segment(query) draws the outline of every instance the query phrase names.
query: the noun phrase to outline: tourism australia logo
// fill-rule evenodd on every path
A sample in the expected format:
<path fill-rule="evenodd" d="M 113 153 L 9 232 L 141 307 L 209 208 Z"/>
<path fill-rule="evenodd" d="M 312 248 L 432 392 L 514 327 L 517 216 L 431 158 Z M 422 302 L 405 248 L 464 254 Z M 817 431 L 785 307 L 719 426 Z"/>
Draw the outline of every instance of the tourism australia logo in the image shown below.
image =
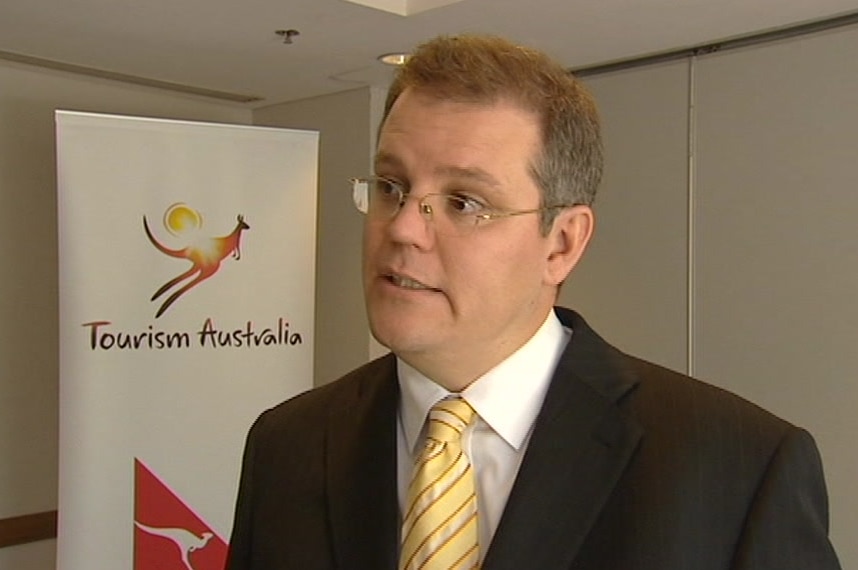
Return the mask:
<path fill-rule="evenodd" d="M 149 300 L 155 301 L 169 291 L 174 290 L 161 304 L 154 317 L 159 318 L 175 302 L 184 294 L 217 273 L 223 261 L 231 255 L 237 261 L 241 256 L 240 243 L 242 232 L 249 229 L 249 225 L 245 222 L 243 215 L 239 214 L 234 228 L 229 234 L 218 237 L 211 237 L 203 231 L 203 219 L 198 211 L 183 203 L 177 203 L 169 207 L 165 212 L 163 219 L 163 227 L 171 234 L 184 242 L 184 246 L 177 248 L 167 247 L 153 235 L 145 215 L 143 217 L 143 227 L 146 235 L 153 246 L 162 253 L 170 257 L 188 261 L 192 265 L 188 269 L 161 285 Z"/>
<path fill-rule="evenodd" d="M 236 223 L 228 233 L 226 223 L 219 234 L 210 233 L 204 228 L 203 217 L 198 210 L 185 203 L 174 203 L 165 210 L 162 221 L 163 231 L 154 232 L 146 215 L 142 215 L 143 225 L 141 235 L 161 256 L 185 262 L 184 270 L 164 282 L 153 282 L 154 292 L 149 300 L 158 303 L 154 316 L 155 321 L 180 305 L 194 309 L 193 290 L 217 274 L 226 260 L 240 261 L 242 234 L 251 228 L 241 213 L 235 216 Z M 154 322 L 140 327 L 118 327 L 112 319 L 94 320 L 83 323 L 89 348 L 94 351 L 131 350 L 159 350 L 188 349 L 193 347 L 214 348 L 294 347 L 304 344 L 304 335 L 293 327 L 287 318 L 279 315 L 266 320 L 262 326 L 250 318 L 227 327 L 211 316 L 204 316 L 193 330 L 168 330 L 158 327 Z M 223 298 L 229 298 L 229 291 L 223 291 Z"/>

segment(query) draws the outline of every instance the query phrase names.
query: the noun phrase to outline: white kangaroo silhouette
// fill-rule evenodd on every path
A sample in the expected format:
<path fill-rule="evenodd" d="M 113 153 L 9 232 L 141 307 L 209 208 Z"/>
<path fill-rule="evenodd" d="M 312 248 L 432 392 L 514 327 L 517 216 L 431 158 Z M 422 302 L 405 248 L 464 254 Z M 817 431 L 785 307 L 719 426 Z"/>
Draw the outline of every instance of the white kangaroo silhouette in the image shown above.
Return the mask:
<path fill-rule="evenodd" d="M 180 551 L 182 561 L 189 570 L 194 570 L 190 563 L 189 557 L 190 553 L 205 547 L 214 535 L 210 532 L 203 532 L 200 537 L 183 528 L 156 528 L 147 526 L 135 521 L 135 525 L 142 530 L 153 535 L 172 540 Z"/>

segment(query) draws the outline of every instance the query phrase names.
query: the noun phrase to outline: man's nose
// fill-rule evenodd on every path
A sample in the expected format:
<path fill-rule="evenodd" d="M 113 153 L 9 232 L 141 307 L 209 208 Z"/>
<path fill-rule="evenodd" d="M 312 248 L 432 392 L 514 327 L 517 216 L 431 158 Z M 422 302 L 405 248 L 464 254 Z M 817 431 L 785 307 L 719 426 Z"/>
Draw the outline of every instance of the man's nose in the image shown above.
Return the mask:
<path fill-rule="evenodd" d="M 431 210 L 427 211 L 422 202 L 422 198 L 409 193 L 403 199 L 401 206 L 388 223 L 388 233 L 394 241 L 423 248 L 430 248 L 434 242 L 434 233 L 431 221 Z"/>

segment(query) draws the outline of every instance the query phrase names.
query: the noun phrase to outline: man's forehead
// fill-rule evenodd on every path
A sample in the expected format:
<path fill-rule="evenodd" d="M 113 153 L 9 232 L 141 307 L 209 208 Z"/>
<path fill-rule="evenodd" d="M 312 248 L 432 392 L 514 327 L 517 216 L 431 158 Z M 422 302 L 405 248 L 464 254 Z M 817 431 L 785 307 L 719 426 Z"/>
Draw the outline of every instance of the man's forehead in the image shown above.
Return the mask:
<path fill-rule="evenodd" d="M 539 124 L 539 115 L 529 106 L 524 104 L 515 97 L 502 95 L 481 97 L 458 96 L 435 92 L 427 88 L 419 88 L 408 87 L 396 99 L 391 106 L 390 110 L 383 120 L 380 126 L 380 133 L 389 124 L 392 116 L 396 122 L 397 111 L 405 106 L 410 108 L 419 107 L 427 114 L 437 113 L 442 114 L 457 112 L 467 113 L 472 112 L 502 112 L 511 110 L 531 116 L 535 123 Z"/>
<path fill-rule="evenodd" d="M 468 179 L 489 186 L 500 186 L 499 180 L 488 171 L 480 166 L 474 165 L 440 164 L 432 168 L 432 173 L 439 177 L 462 179 Z M 377 171 L 387 169 L 401 169 L 405 167 L 403 160 L 398 157 L 394 151 L 379 150 L 375 157 L 375 167 Z"/>
<path fill-rule="evenodd" d="M 400 176 L 413 175 L 418 171 L 442 179 L 473 182 L 487 188 L 504 186 L 502 181 L 510 177 L 510 167 L 517 169 L 520 163 L 528 172 L 540 146 L 539 125 L 535 114 L 513 102 L 504 100 L 481 102 L 446 99 L 419 91 L 406 90 L 395 103 L 380 130 L 374 165 L 377 173 Z"/>

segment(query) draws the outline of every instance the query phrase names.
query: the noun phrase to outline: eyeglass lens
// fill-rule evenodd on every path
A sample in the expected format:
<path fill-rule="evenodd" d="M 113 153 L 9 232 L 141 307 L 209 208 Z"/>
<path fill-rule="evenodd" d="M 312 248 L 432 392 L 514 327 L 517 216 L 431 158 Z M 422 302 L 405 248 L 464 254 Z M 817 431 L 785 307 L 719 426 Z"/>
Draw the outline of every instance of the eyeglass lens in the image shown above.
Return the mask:
<path fill-rule="evenodd" d="M 419 200 L 419 211 L 427 221 L 431 222 L 437 231 L 447 234 L 460 234 L 472 231 L 478 221 L 476 214 L 466 211 L 468 206 L 464 200 L 458 196 L 435 194 L 427 194 Z M 383 179 L 363 179 L 354 181 L 354 200 L 357 208 L 371 217 L 381 219 L 389 219 L 396 215 L 409 197 L 400 186 Z"/>

